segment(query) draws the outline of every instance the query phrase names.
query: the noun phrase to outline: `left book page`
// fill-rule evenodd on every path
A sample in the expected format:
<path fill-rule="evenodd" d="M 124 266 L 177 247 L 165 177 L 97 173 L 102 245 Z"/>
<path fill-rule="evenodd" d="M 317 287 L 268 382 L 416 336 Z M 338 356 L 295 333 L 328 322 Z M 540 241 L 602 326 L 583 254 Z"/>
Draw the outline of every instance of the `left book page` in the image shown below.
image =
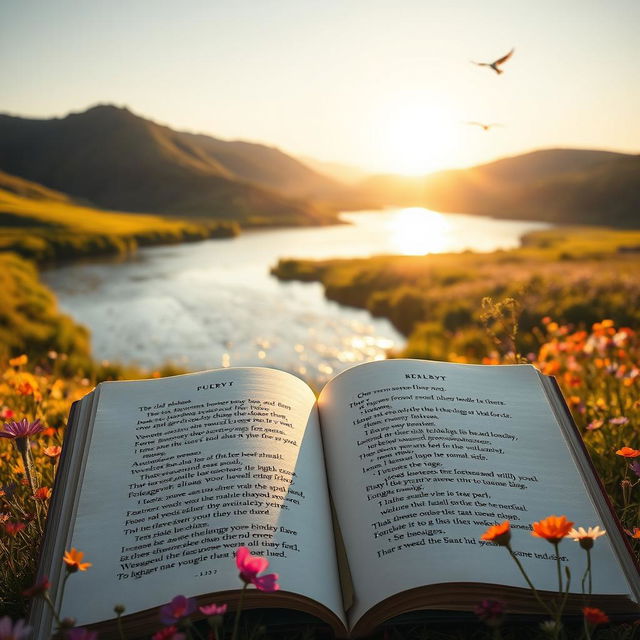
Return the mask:
<path fill-rule="evenodd" d="M 192 596 L 238 590 L 241 586 L 234 560 L 234 550 L 242 544 L 270 560 L 269 572 L 280 573 L 280 593 L 264 595 L 264 606 L 284 606 L 287 593 L 317 602 L 335 626 L 344 623 L 325 470 L 314 394 L 300 379 L 273 369 L 237 368 L 144 381 L 101 383 L 85 406 L 78 429 L 89 429 L 86 446 L 78 436 L 72 441 L 76 459 L 84 458 L 76 470 L 79 497 L 64 509 L 71 511 L 68 530 L 46 532 L 59 542 L 44 549 L 80 549 L 93 567 L 70 577 L 64 591 L 61 615 L 74 617 L 81 626 L 114 618 L 113 605 L 123 603 L 129 614 L 148 610 L 166 603 L 177 594 Z M 55 577 L 62 558 L 45 555 L 41 572 Z M 61 575 L 52 588 L 59 599 Z"/>

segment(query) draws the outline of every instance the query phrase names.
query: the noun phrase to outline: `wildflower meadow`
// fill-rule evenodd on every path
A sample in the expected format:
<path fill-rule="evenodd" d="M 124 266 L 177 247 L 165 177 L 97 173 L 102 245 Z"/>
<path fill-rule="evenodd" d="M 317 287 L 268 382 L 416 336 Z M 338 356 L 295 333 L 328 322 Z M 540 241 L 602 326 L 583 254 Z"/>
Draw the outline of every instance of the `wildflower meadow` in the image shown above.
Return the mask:
<path fill-rule="evenodd" d="M 65 426 L 71 403 L 90 391 L 96 381 L 67 375 L 63 355 L 51 351 L 45 359 L 33 363 L 25 354 L 3 362 L 0 375 L 0 592 L 0 640 L 21 640 L 33 633 L 26 621 L 31 599 L 44 598 L 52 608 L 46 579 L 35 582 L 37 558 L 49 504 L 55 488 L 54 477 L 64 444 Z M 526 355 L 518 353 L 516 328 L 502 330 L 498 322 L 489 323 L 497 350 L 485 356 L 484 363 L 497 364 L 529 361 L 545 374 L 556 376 L 582 437 L 636 556 L 640 558 L 640 336 L 636 331 L 604 319 L 587 328 L 558 323 L 547 316 L 526 341 L 536 340 L 538 347 Z M 515 541 L 508 520 L 474 534 L 477 538 L 506 548 L 522 574 L 522 586 L 530 588 L 540 605 L 540 622 L 526 631 L 509 628 L 509 603 L 493 599 L 491 593 L 475 607 L 476 621 L 470 629 L 386 628 L 380 632 L 384 637 L 461 638 L 616 638 L 628 640 L 640 637 L 640 625 L 630 621 L 612 623 L 606 612 L 591 606 L 587 598 L 591 590 L 590 557 L 597 552 L 599 538 L 607 534 L 598 523 L 573 523 L 569 511 L 531 524 L 531 536 L 519 531 Z M 179 595 L 159 610 L 157 630 L 153 632 L 152 640 L 235 639 L 249 631 L 239 625 L 239 612 L 230 613 L 223 601 L 197 608 L 194 600 Z M 512 545 L 525 548 L 534 542 L 534 537 L 545 539 L 557 551 L 560 544 L 579 544 L 585 553 L 585 567 L 568 568 L 557 559 L 558 600 L 551 604 L 540 599 Z M 234 555 L 243 592 L 250 586 L 269 593 L 279 588 L 277 574 L 263 574 L 269 562 L 241 546 Z M 563 607 L 568 589 L 569 570 L 581 586 L 586 599 L 581 623 L 564 621 Z M 66 569 L 65 580 L 72 580 L 74 572 L 91 571 L 91 558 L 85 558 L 82 549 L 68 549 L 61 561 Z M 57 637 L 73 640 L 96 640 L 96 632 L 74 627 L 74 620 L 61 620 L 55 611 Z M 114 603 L 114 618 L 126 614 L 126 603 Z"/>

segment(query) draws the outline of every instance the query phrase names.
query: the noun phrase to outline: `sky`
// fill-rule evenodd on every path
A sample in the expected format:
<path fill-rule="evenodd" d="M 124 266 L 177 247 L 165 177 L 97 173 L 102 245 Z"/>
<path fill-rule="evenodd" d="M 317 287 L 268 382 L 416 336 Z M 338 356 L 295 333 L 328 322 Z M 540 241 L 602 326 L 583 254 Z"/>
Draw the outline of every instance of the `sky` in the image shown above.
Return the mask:
<path fill-rule="evenodd" d="M 112 103 L 176 129 L 263 143 L 294 155 L 359 166 L 369 171 L 417 174 L 443 168 L 467 166 L 540 148 L 557 147 L 597 148 L 640 154 L 640 46 L 637 35 L 640 24 L 639 0 L 351 0 L 85 0 L 0 0 L 0 112 L 35 118 L 61 117 L 99 103 Z M 491 62 L 515 48 L 501 75 L 470 61 Z M 489 132 L 468 122 L 498 123 Z"/>

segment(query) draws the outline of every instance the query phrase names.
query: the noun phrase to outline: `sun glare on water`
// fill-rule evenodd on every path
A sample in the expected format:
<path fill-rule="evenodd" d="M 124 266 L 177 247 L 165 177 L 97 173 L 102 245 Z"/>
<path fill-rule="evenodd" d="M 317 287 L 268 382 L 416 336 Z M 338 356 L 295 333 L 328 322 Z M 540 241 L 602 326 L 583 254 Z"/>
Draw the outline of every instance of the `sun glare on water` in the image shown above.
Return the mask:
<path fill-rule="evenodd" d="M 395 252 L 404 255 L 423 255 L 429 253 L 440 253 L 446 251 L 450 243 L 449 234 L 452 226 L 442 214 L 420 207 L 412 207 L 400 211 L 389 223 L 390 240 Z"/>

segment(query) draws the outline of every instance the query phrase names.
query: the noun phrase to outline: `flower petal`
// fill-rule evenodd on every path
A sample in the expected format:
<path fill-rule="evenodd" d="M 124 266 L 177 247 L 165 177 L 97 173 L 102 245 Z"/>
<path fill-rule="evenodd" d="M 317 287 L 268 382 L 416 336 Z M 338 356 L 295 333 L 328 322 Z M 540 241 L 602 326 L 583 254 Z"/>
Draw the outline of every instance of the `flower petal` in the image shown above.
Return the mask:
<path fill-rule="evenodd" d="M 243 572 L 252 575 L 256 575 L 268 568 L 269 563 L 268 559 L 263 557 L 257 556 L 253 556 L 249 555 L 245 560 L 244 565 Z"/>
<path fill-rule="evenodd" d="M 266 574 L 266 575 L 254 578 L 253 583 L 259 590 L 267 592 L 272 592 L 277 590 L 280 588 L 277 582 L 278 578 L 278 574 Z"/>
<path fill-rule="evenodd" d="M 244 571 L 245 565 L 245 561 L 248 556 L 250 556 L 250 550 L 246 547 L 242 546 L 237 549 L 235 554 L 236 558 L 236 563 L 237 567 L 240 571 Z"/>

